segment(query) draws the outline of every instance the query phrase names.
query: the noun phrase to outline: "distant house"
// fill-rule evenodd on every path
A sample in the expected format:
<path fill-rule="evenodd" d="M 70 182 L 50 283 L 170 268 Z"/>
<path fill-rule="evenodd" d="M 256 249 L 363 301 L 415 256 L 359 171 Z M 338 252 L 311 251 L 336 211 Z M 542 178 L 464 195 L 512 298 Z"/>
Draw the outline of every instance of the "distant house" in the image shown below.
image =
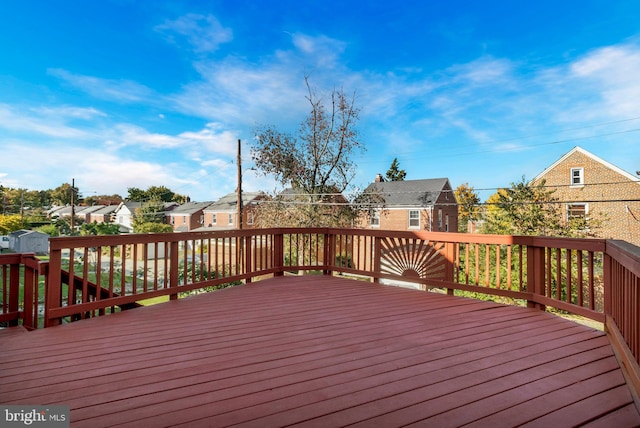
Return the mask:
<path fill-rule="evenodd" d="M 365 194 L 373 198 L 374 206 L 362 227 L 373 229 L 397 230 L 401 231 L 410 230 L 418 230 L 438 232 L 458 232 L 458 207 L 451 184 L 447 178 L 441 178 L 385 182 L 379 173 L 374 183 L 370 184 L 365 190 Z"/>
<path fill-rule="evenodd" d="M 122 229 L 128 232 L 133 232 L 133 216 L 135 213 L 136 209 L 138 209 L 142 206 L 142 202 L 132 201 L 126 201 L 120 203 L 114 212 L 115 216 L 115 223 L 121 226 Z"/>
<path fill-rule="evenodd" d="M 86 223 L 91 223 L 91 214 L 104 208 L 104 205 L 94 205 L 90 206 L 79 206 L 75 207 L 75 217 L 82 219 Z"/>
<path fill-rule="evenodd" d="M 198 230 L 225 230 L 238 228 L 238 198 L 237 193 L 233 192 L 222 197 L 207 207 L 203 210 L 204 218 L 203 226 Z M 242 192 L 243 218 L 243 228 L 253 228 L 257 210 L 256 204 L 267 197 L 263 192 Z"/>
<path fill-rule="evenodd" d="M 189 202 L 178 206 L 166 213 L 167 222 L 173 226 L 174 231 L 185 232 L 194 230 L 203 226 L 205 222 L 204 209 L 211 205 L 214 202 L 208 201 L 210 202 Z"/>
<path fill-rule="evenodd" d="M 16 252 L 25 253 L 48 254 L 49 250 L 49 235 L 38 231 L 28 230 L 18 230 L 8 234 L 9 242 L 9 248 Z"/>
<path fill-rule="evenodd" d="M 631 174 L 579 147 L 575 147 L 533 179 L 532 183 L 538 183 L 544 180 L 547 187 L 555 190 L 554 195 L 562 204 L 562 220 L 566 222 L 570 217 L 597 217 L 604 221 L 602 230 L 597 232 L 601 237 L 624 240 L 640 246 L 640 178 Z"/>
<path fill-rule="evenodd" d="M 126 201 L 119 204 L 115 211 L 112 213 L 116 224 L 120 225 L 122 230 L 128 232 L 133 232 L 133 216 L 137 213 L 135 212 L 143 207 L 143 203 L 135 201 Z M 163 209 L 165 214 L 180 205 L 175 202 L 165 202 L 163 205 Z"/>
<path fill-rule="evenodd" d="M 55 219 L 63 217 L 70 217 L 71 215 L 72 209 L 70 205 L 66 205 L 68 206 L 60 206 L 54 207 L 48 211 L 48 214 L 50 218 Z"/>
<path fill-rule="evenodd" d="M 94 211 L 89 214 L 89 218 L 88 223 L 96 222 L 97 223 L 107 223 L 115 221 L 115 215 L 112 216 L 118 208 L 118 205 L 107 205 L 109 206 L 104 206 L 98 210 Z"/>

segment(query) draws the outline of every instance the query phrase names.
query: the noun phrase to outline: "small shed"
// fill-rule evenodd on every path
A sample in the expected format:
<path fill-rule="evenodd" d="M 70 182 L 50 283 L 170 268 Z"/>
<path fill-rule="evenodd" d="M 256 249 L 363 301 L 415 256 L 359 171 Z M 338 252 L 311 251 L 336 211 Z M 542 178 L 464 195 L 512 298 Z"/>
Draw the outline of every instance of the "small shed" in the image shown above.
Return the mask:
<path fill-rule="evenodd" d="M 23 229 L 9 233 L 9 248 L 16 252 L 25 253 L 48 254 L 49 250 L 49 235 L 38 231 L 26 230 Z"/>

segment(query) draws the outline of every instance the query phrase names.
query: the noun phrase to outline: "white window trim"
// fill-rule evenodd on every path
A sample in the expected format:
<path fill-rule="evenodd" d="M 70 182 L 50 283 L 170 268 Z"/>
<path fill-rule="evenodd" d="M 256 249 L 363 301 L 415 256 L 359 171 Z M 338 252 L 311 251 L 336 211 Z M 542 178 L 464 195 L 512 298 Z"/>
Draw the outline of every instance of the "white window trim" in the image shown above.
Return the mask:
<path fill-rule="evenodd" d="M 420 211 L 418 210 L 412 209 L 408 211 L 408 228 L 411 229 L 419 229 L 420 227 Z M 417 219 L 418 224 L 417 225 L 413 225 L 411 224 L 412 220 L 416 220 Z M 411 216 L 412 213 L 417 213 L 417 218 L 413 218 Z"/>
<path fill-rule="evenodd" d="M 567 203 L 566 206 L 566 220 L 568 221 L 570 217 L 569 218 L 570 207 L 573 206 L 584 206 L 585 210 L 585 218 L 588 218 L 589 212 L 589 205 L 588 203 L 578 202 L 573 202 L 571 203 Z"/>
<path fill-rule="evenodd" d="M 584 185 L 584 168 L 580 167 L 578 168 L 571 168 L 570 182 L 570 186 L 573 187 L 583 187 Z M 578 171 L 576 172 L 578 172 L 579 183 L 574 183 L 574 172 Z"/>

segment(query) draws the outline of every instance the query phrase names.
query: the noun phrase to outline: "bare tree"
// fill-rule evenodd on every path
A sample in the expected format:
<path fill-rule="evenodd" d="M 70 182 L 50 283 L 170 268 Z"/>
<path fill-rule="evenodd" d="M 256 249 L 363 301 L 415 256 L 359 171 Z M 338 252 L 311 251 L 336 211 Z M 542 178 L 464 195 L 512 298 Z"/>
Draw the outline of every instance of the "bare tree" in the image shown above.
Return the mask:
<path fill-rule="evenodd" d="M 359 110 L 355 105 L 355 94 L 348 95 L 342 90 L 334 90 L 330 93 L 327 102 L 314 91 L 310 84 L 308 77 L 305 77 L 310 112 L 295 135 L 284 133 L 272 126 L 267 126 L 256 131 L 256 141 L 252 149 L 252 157 L 257 169 L 266 174 L 272 174 L 280 184 L 291 189 L 286 196 L 277 199 L 280 214 L 273 216 L 272 220 L 282 219 L 300 226 L 319 225 L 344 225 L 352 221 L 354 214 L 349 204 L 342 194 L 354 178 L 356 166 L 352 159 L 353 155 L 365 151 L 364 145 L 359 141 L 356 125 L 359 117 Z M 288 215 L 282 215 L 282 209 L 289 211 Z M 261 212 L 264 222 L 268 220 Z"/>

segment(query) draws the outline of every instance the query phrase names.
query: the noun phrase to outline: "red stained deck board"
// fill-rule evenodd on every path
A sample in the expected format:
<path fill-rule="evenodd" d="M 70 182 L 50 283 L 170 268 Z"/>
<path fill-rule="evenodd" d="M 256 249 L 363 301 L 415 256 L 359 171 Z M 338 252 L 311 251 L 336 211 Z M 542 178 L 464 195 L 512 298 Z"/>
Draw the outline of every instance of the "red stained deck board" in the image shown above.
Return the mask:
<path fill-rule="evenodd" d="M 73 426 L 165 426 L 169 425 L 222 426 L 237 424 L 248 426 L 280 426 L 291 422 L 307 426 L 337 426 L 360 422 L 365 426 L 398 426 L 409 423 L 453 426 L 480 421 L 490 422 L 493 414 L 503 417 L 524 406 L 529 421 L 570 421 L 575 410 L 587 415 L 579 420 L 598 426 L 599 421 L 612 421 L 625 426 L 640 423 L 640 419 L 604 333 L 535 310 L 326 276 L 280 277 L 194 297 L 0 339 L 3 357 L 0 367 L 0 403 L 69 403 Z M 592 382 L 594 387 L 576 398 L 575 388 Z M 598 390 L 607 380 L 611 388 Z"/>

